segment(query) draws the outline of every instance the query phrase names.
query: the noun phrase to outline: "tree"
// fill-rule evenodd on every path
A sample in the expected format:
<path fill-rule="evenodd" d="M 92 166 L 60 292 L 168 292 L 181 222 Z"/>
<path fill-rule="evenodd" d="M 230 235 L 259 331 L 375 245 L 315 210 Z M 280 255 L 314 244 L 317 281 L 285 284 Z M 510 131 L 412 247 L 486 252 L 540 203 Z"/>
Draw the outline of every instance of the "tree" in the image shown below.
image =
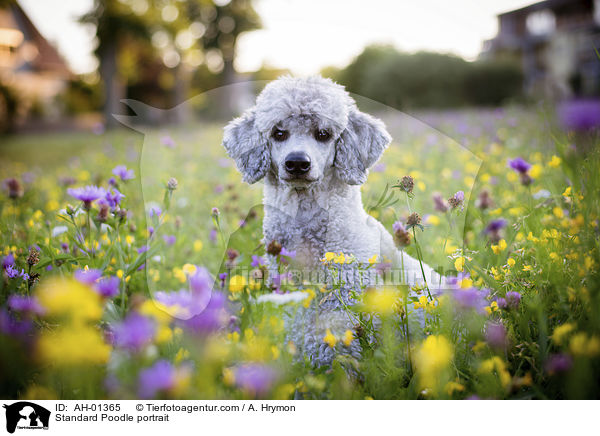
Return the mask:
<path fill-rule="evenodd" d="M 96 30 L 95 34 L 98 42 L 95 52 L 100 64 L 99 71 L 104 87 L 105 98 L 103 108 L 103 114 L 107 127 L 113 127 L 118 124 L 111 114 L 119 112 L 121 99 L 125 98 L 125 83 L 119 71 L 118 64 L 118 57 L 120 52 L 125 46 L 129 38 L 149 38 L 147 26 L 142 17 L 133 13 L 129 6 L 117 0 L 94 0 L 93 10 L 80 18 L 80 22 L 94 25 Z"/>

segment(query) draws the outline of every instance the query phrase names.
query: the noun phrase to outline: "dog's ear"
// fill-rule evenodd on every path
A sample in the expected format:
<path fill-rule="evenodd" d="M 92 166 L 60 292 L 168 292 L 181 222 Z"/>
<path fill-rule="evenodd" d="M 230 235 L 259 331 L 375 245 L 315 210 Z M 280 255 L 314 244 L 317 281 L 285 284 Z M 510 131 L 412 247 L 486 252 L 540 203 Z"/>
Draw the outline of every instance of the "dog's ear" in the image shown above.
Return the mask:
<path fill-rule="evenodd" d="M 258 131 L 255 124 L 255 110 L 253 108 L 248 110 L 241 116 L 233 120 L 225 127 L 224 131 L 223 144 L 229 156 L 234 159 L 237 167 L 241 174 L 244 181 L 250 184 L 257 182 L 264 177 L 270 166 L 270 155 L 267 138 Z"/>
<path fill-rule="evenodd" d="M 349 115 L 347 127 L 341 134 L 336 144 L 336 154 L 334 162 L 338 177 L 346 183 L 352 185 L 363 184 L 367 178 L 367 169 L 377 161 L 387 146 L 391 141 L 391 137 L 382 121 L 360 111 L 355 108 L 351 108 Z"/>

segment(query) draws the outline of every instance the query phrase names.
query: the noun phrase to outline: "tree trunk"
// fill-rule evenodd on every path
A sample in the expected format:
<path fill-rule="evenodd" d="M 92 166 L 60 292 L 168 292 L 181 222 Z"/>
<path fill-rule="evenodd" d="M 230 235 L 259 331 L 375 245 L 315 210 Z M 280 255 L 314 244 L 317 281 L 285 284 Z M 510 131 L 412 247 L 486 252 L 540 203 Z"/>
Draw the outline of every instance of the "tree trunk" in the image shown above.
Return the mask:
<path fill-rule="evenodd" d="M 100 73 L 104 88 L 105 99 L 103 109 L 103 114 L 106 127 L 111 128 L 115 127 L 120 123 L 111 115 L 116 114 L 120 114 L 123 108 L 120 100 L 125 98 L 125 88 L 123 82 L 118 74 L 117 59 L 117 42 L 112 42 L 105 45 L 100 54 Z"/>
<path fill-rule="evenodd" d="M 174 103 L 175 107 L 173 111 L 173 122 L 177 124 L 183 124 L 189 121 L 191 117 L 190 114 L 190 106 L 187 100 L 188 96 L 190 79 L 190 72 L 184 63 L 180 63 L 174 72 L 175 76 L 175 85 L 173 91 Z"/>

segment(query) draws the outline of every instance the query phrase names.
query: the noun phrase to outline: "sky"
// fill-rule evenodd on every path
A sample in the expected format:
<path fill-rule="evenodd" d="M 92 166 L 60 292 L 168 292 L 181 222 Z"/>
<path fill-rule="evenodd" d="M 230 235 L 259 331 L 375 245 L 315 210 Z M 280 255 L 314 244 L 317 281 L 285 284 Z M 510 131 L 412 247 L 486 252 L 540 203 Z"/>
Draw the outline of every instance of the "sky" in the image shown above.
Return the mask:
<path fill-rule="evenodd" d="M 532 4 L 534 0 L 286 0 L 254 0 L 255 7 L 263 22 L 263 29 L 244 34 L 240 37 L 237 49 L 236 68 L 243 72 L 256 70 L 263 64 L 273 67 L 289 69 L 295 74 L 304 75 L 312 74 L 327 66 L 345 66 L 366 46 L 374 43 L 391 44 L 401 50 L 410 52 L 425 50 L 457 54 L 469 60 L 475 59 L 481 49 L 483 41 L 494 37 L 497 31 L 496 14 Z M 91 53 L 94 47 L 93 30 L 77 23 L 76 18 L 91 9 L 93 0 L 19 0 L 20 4 L 44 36 L 54 43 L 76 73 L 91 72 L 98 64 Z"/>

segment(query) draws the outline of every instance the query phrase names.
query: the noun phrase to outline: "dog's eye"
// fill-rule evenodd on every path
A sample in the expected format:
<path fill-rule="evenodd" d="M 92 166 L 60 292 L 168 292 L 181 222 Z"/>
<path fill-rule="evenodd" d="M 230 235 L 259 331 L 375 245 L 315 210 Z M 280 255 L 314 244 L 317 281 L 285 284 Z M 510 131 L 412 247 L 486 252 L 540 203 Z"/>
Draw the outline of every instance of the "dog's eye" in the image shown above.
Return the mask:
<path fill-rule="evenodd" d="M 273 130 L 271 135 L 273 139 L 279 142 L 285 141 L 289 136 L 289 132 L 284 130 L 282 130 L 275 128 Z"/>
<path fill-rule="evenodd" d="M 331 134 L 328 130 L 324 129 L 320 129 L 315 131 L 314 136 L 317 141 L 321 142 L 325 142 L 329 140 L 331 136 Z"/>

